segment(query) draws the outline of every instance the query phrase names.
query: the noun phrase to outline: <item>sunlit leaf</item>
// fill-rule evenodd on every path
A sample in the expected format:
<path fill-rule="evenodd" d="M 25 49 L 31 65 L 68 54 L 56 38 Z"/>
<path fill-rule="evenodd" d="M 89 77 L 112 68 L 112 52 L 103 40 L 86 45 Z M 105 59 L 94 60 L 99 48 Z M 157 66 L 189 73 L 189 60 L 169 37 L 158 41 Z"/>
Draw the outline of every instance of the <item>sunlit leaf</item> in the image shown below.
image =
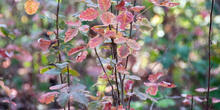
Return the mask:
<path fill-rule="evenodd" d="M 92 21 L 97 18 L 98 14 L 98 11 L 93 8 L 87 8 L 85 11 L 81 12 L 80 16 L 78 17 L 83 21 Z"/>
<path fill-rule="evenodd" d="M 106 25 L 113 24 L 113 22 L 114 22 L 116 17 L 115 16 L 113 13 L 109 12 L 104 12 L 101 16 L 100 18 L 103 24 Z"/>
<path fill-rule="evenodd" d="M 79 72 L 70 68 L 69 69 L 70 76 L 71 75 L 75 77 L 80 76 L 80 74 L 78 73 Z M 61 69 L 63 70 L 61 71 L 63 74 L 68 72 L 68 69 L 67 68 L 63 68 L 65 69 Z"/>
<path fill-rule="evenodd" d="M 100 10 L 107 11 L 111 6 L 111 0 L 98 0 L 98 3 Z"/>
<path fill-rule="evenodd" d="M 118 15 L 116 19 L 117 19 L 117 23 L 118 21 L 120 25 L 120 29 L 123 30 L 124 30 L 127 25 L 131 22 L 133 21 L 133 17 L 134 17 L 132 13 L 128 11 L 124 11 Z"/>

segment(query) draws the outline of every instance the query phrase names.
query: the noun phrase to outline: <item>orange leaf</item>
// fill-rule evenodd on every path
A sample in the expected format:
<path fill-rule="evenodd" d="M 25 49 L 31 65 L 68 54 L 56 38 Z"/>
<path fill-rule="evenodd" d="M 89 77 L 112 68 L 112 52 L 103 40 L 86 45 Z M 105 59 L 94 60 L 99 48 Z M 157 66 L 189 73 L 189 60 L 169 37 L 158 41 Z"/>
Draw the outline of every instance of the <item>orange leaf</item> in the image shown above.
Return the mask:
<path fill-rule="evenodd" d="M 51 44 L 51 40 L 48 40 L 41 38 L 38 40 L 38 46 L 43 50 L 47 50 Z"/>
<path fill-rule="evenodd" d="M 126 42 L 128 46 L 134 50 L 140 50 L 141 48 L 139 44 L 134 40 L 130 39 L 129 38 L 127 42 Z"/>
<path fill-rule="evenodd" d="M 98 0 L 98 4 L 100 9 L 104 11 L 107 11 L 111 6 L 111 0 Z"/>
<path fill-rule="evenodd" d="M 32 15 L 36 13 L 39 7 L 40 3 L 34 0 L 27 0 L 24 5 L 25 11 L 28 15 Z"/>
<path fill-rule="evenodd" d="M 126 58 L 129 54 L 130 52 L 128 47 L 123 45 L 121 47 L 117 49 L 117 50 L 119 57 L 124 58 Z"/>
<path fill-rule="evenodd" d="M 48 92 L 46 93 L 41 96 L 40 97 L 38 100 L 40 103 L 48 104 L 52 102 L 54 102 L 55 97 L 60 93 L 58 92 Z"/>
<path fill-rule="evenodd" d="M 130 10 L 131 10 L 138 13 L 146 7 L 144 6 L 134 6 L 136 7 L 131 7 Z"/>
<path fill-rule="evenodd" d="M 133 17 L 134 17 L 132 13 L 128 11 L 123 11 L 122 13 L 118 15 L 116 19 L 117 19 L 117 23 L 118 21 L 120 25 L 120 29 L 123 30 L 125 29 L 126 25 L 127 25 L 131 22 L 133 21 Z"/>
<path fill-rule="evenodd" d="M 67 42 L 73 39 L 78 33 L 78 29 L 68 29 L 66 33 L 65 34 L 64 42 Z"/>
<path fill-rule="evenodd" d="M 80 46 L 73 48 L 68 51 L 68 56 L 70 56 L 86 48 L 85 44 L 84 46 Z"/>
<path fill-rule="evenodd" d="M 91 39 L 90 40 L 88 44 L 88 45 L 90 48 L 94 48 L 101 44 L 104 40 L 102 37 L 97 36 Z"/>
<path fill-rule="evenodd" d="M 98 14 L 98 11 L 93 8 L 87 8 L 85 11 L 81 12 L 80 16 L 78 17 L 83 21 L 92 21 L 97 18 Z"/>
<path fill-rule="evenodd" d="M 105 12 L 101 15 L 100 19 L 101 17 L 101 20 L 105 26 L 106 25 L 113 24 L 113 23 L 115 19 L 115 15 L 113 13 L 109 12 Z"/>

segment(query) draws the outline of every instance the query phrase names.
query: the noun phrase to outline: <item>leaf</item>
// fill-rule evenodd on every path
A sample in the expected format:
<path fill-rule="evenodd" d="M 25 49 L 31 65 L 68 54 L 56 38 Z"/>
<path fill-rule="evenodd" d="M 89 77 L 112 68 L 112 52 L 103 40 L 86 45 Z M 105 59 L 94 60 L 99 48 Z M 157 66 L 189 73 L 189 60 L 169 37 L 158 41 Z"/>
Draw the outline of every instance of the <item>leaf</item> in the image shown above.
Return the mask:
<path fill-rule="evenodd" d="M 116 9 L 122 11 L 126 10 L 125 5 L 125 1 L 124 0 L 120 0 L 122 1 L 117 5 L 115 7 Z"/>
<path fill-rule="evenodd" d="M 157 94 L 158 90 L 158 86 L 156 84 L 155 86 L 151 86 L 146 90 L 146 94 L 147 93 L 154 96 Z"/>
<path fill-rule="evenodd" d="M 127 38 L 123 37 L 119 37 L 115 39 L 114 38 L 114 43 L 118 44 L 122 44 L 127 42 Z"/>
<path fill-rule="evenodd" d="M 134 93 L 139 99 L 146 101 L 144 100 L 150 99 L 152 101 L 157 103 L 157 100 L 147 94 L 145 94 L 136 89 L 135 88 Z"/>
<path fill-rule="evenodd" d="M 105 30 L 107 27 L 108 26 L 102 25 L 95 25 L 97 26 L 93 26 L 91 29 L 95 32 L 99 34 L 103 35 Z"/>
<path fill-rule="evenodd" d="M 79 29 L 80 31 L 85 33 L 89 31 L 89 26 L 87 25 L 82 25 L 84 26 L 80 26 Z"/>
<path fill-rule="evenodd" d="M 198 88 L 194 90 L 197 92 L 203 93 L 208 91 L 208 89 L 206 88 Z M 211 92 L 219 89 L 217 88 L 219 87 L 213 87 L 215 88 L 210 88 L 209 92 L 210 91 Z"/>
<path fill-rule="evenodd" d="M 164 75 L 162 72 L 157 72 L 159 73 L 149 75 L 148 80 L 151 82 L 155 82 L 161 77 Z"/>
<path fill-rule="evenodd" d="M 98 3 L 100 10 L 105 11 L 107 11 L 111 6 L 111 0 L 98 0 Z"/>
<path fill-rule="evenodd" d="M 77 27 L 81 26 L 81 21 L 79 20 L 75 20 L 77 21 L 72 22 L 74 21 L 66 21 L 65 23 L 69 26 Z"/>
<path fill-rule="evenodd" d="M 47 66 L 47 67 L 40 69 L 40 74 L 44 74 L 44 73 L 52 68 L 56 68 L 53 66 Z"/>
<path fill-rule="evenodd" d="M 175 101 L 171 99 L 161 99 L 163 100 L 159 100 L 157 104 L 157 106 L 162 108 L 166 108 L 170 106 L 174 106 L 175 105 Z"/>
<path fill-rule="evenodd" d="M 129 39 L 128 38 L 127 42 L 126 42 L 129 47 L 134 50 L 140 50 L 141 48 L 141 47 L 135 40 Z"/>
<path fill-rule="evenodd" d="M 129 73 L 123 65 L 119 64 L 117 64 L 117 71 L 124 74 L 129 74 Z"/>
<path fill-rule="evenodd" d="M 52 102 L 54 102 L 54 98 L 60 93 L 58 92 L 48 92 L 39 97 L 38 101 L 41 103 L 48 104 Z"/>
<path fill-rule="evenodd" d="M 27 0 L 24 5 L 25 12 L 29 15 L 32 15 L 36 13 L 39 7 L 40 3 L 34 0 Z"/>
<path fill-rule="evenodd" d="M 101 16 L 100 18 L 103 24 L 105 25 L 109 25 L 114 23 L 115 18 L 116 18 L 114 14 L 110 12 L 104 12 Z"/>
<path fill-rule="evenodd" d="M 93 8 L 87 8 L 85 11 L 81 12 L 80 16 L 78 17 L 83 21 L 92 21 L 97 18 L 98 14 L 98 11 Z"/>
<path fill-rule="evenodd" d="M 68 66 L 68 62 L 64 62 L 62 63 L 56 63 L 55 65 L 60 69 L 62 69 Z"/>
<path fill-rule="evenodd" d="M 51 45 L 51 41 L 50 40 L 46 40 L 42 38 L 41 38 L 38 40 L 38 44 L 39 48 L 43 50 L 43 51 L 47 50 L 50 46 Z"/>
<path fill-rule="evenodd" d="M 133 6 L 135 7 L 131 7 L 130 10 L 131 10 L 138 13 L 146 7 L 144 6 Z"/>
<path fill-rule="evenodd" d="M 116 31 L 112 30 L 108 30 L 104 33 L 104 37 L 107 38 L 114 38 L 116 34 Z"/>
<path fill-rule="evenodd" d="M 76 28 L 74 29 L 68 29 L 65 34 L 64 42 L 67 42 L 73 39 L 78 33 L 78 29 Z"/>
<path fill-rule="evenodd" d="M 101 44 L 104 40 L 103 37 L 95 36 L 97 37 L 95 37 L 89 40 L 91 41 L 88 42 L 88 46 L 91 48 L 94 48 Z"/>
<path fill-rule="evenodd" d="M 70 95 L 69 94 L 65 92 L 60 92 L 62 93 L 58 96 L 57 101 L 60 106 L 64 107 L 67 103 L 69 99 Z"/>
<path fill-rule="evenodd" d="M 86 48 L 85 44 L 84 46 L 80 46 L 73 48 L 68 51 L 68 56 L 70 56 L 82 50 L 86 49 Z"/>
<path fill-rule="evenodd" d="M 152 28 L 150 21 L 146 18 L 140 18 L 142 19 L 138 19 L 135 23 L 137 27 L 139 27 L 141 32 L 149 32 L 153 30 L 153 26 Z"/>
<path fill-rule="evenodd" d="M 61 71 L 60 70 L 56 68 L 53 68 L 45 72 L 44 73 L 44 74 L 55 75 L 57 75 L 61 73 Z"/>
<path fill-rule="evenodd" d="M 98 108 L 100 105 L 98 101 L 91 101 L 93 102 L 89 102 L 88 106 L 88 110 L 100 110 Z"/>
<path fill-rule="evenodd" d="M 133 80 L 140 80 L 142 79 L 138 76 L 134 75 L 126 75 L 127 78 Z"/>
<path fill-rule="evenodd" d="M 130 51 L 128 47 L 124 45 L 121 45 L 123 46 L 119 46 L 121 47 L 117 49 L 117 54 L 118 52 L 119 57 L 124 58 L 125 58 L 129 55 Z"/>
<path fill-rule="evenodd" d="M 159 87 L 160 86 L 167 88 L 172 88 L 176 87 L 176 85 L 165 81 L 163 81 L 159 83 Z"/>
<path fill-rule="evenodd" d="M 78 85 L 74 85 L 70 87 L 70 95 L 73 97 L 74 101 L 78 102 L 87 106 L 88 106 L 88 100 L 85 95 L 84 95 L 82 91 L 86 88 L 85 86 L 81 84 L 76 84 Z"/>
<path fill-rule="evenodd" d="M 218 103 L 220 103 L 220 99 L 214 98 L 212 98 L 212 102 L 213 104 Z"/>
<path fill-rule="evenodd" d="M 132 13 L 128 11 L 123 11 L 122 13 L 118 15 L 116 19 L 117 21 L 118 23 L 119 21 L 120 27 L 121 30 L 125 30 L 126 25 L 127 25 L 131 22 L 133 21 L 133 17 L 134 17 Z"/>
<path fill-rule="evenodd" d="M 76 77 L 81 75 L 77 72 L 77 71 L 70 68 L 69 69 L 69 73 L 73 76 Z M 66 73 L 67 72 L 67 68 L 64 68 L 62 71 L 62 73 Z"/>
<path fill-rule="evenodd" d="M 67 87 L 68 84 L 66 83 L 62 84 L 60 84 L 52 86 L 48 89 L 52 90 L 59 90 L 65 87 Z"/>
<path fill-rule="evenodd" d="M 84 52 L 80 52 L 78 56 L 76 58 L 76 62 L 80 63 L 81 62 L 87 57 L 88 53 L 87 51 L 82 51 Z"/>
<path fill-rule="evenodd" d="M 157 0 L 150 0 L 148 1 L 154 4 L 154 5 L 161 6 L 170 7 L 174 7 L 178 5 L 179 5 L 179 3 L 171 2 L 169 1 L 171 0 L 161 0 L 163 1 Z"/>

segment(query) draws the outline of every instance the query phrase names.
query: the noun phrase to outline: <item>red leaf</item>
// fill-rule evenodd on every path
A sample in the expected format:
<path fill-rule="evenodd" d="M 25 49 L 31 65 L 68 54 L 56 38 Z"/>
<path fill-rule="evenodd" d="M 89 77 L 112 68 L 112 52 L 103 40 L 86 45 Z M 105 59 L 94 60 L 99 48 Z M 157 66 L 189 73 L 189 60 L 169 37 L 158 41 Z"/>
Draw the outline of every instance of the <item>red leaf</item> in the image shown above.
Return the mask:
<path fill-rule="evenodd" d="M 88 44 L 88 45 L 90 48 L 94 48 L 101 44 L 104 40 L 103 37 L 95 36 L 97 37 L 95 37 L 91 39 L 90 40 Z"/>
<path fill-rule="evenodd" d="M 80 63 L 81 62 L 87 57 L 88 53 L 87 51 L 82 51 L 84 52 L 80 52 L 78 56 L 76 58 L 76 62 Z"/>
<path fill-rule="evenodd" d="M 141 48 L 139 44 L 134 40 L 130 39 L 129 38 L 127 42 L 126 42 L 128 46 L 134 50 L 140 50 Z"/>
<path fill-rule="evenodd" d="M 144 6 L 134 6 L 136 7 L 131 7 L 130 10 L 131 10 L 138 13 L 146 7 Z"/>
<path fill-rule="evenodd" d="M 51 40 L 46 40 L 42 38 L 41 37 L 38 41 L 38 46 L 44 51 L 48 49 L 51 44 Z"/>
<path fill-rule="evenodd" d="M 108 103 L 105 103 L 103 110 L 111 110 L 112 104 L 110 102 L 106 102 Z"/>
<path fill-rule="evenodd" d="M 134 17 L 132 13 L 128 11 L 126 11 L 122 12 L 122 13 L 118 15 L 116 19 L 117 19 L 117 23 L 118 21 L 120 25 L 120 29 L 123 30 L 125 29 L 126 25 L 133 21 L 133 17 Z"/>
<path fill-rule="evenodd" d="M 124 58 L 125 58 L 129 55 L 130 51 L 128 47 L 123 45 L 121 47 L 117 49 L 117 50 L 119 57 Z"/>
<path fill-rule="evenodd" d="M 89 26 L 88 25 L 84 25 L 80 27 L 79 26 L 79 30 L 85 33 L 89 31 Z"/>
<path fill-rule="evenodd" d="M 60 93 L 58 92 L 46 92 L 48 93 L 44 94 L 41 96 L 40 97 L 38 100 L 40 103 L 48 104 L 52 102 L 54 102 L 55 97 Z"/>
<path fill-rule="evenodd" d="M 122 1 L 117 5 L 115 6 L 117 10 L 123 11 L 126 10 L 125 5 L 125 1 L 124 0 L 120 0 Z"/>
<path fill-rule="evenodd" d="M 52 90 L 57 90 L 61 89 L 65 87 L 67 87 L 67 83 L 63 83 L 65 84 L 60 84 L 52 86 L 48 89 Z"/>
<path fill-rule="evenodd" d="M 70 56 L 86 48 L 86 46 L 79 46 L 74 48 L 73 48 L 68 51 L 68 56 Z"/>
<path fill-rule="evenodd" d="M 72 26 L 77 27 L 81 26 L 81 21 L 79 20 L 75 20 L 77 21 L 72 22 L 74 21 L 68 21 L 65 23 L 69 26 Z"/>
<path fill-rule="evenodd" d="M 1 49 L 0 47 L 0 59 L 1 57 L 5 58 L 10 57 L 5 49 Z"/>
<path fill-rule="evenodd" d="M 150 75 L 149 74 L 148 80 L 151 82 L 156 82 L 162 75 L 163 77 L 163 73 L 162 72 L 158 72 L 158 73 Z"/>
<path fill-rule="evenodd" d="M 151 2 L 155 5 L 160 6 L 173 7 L 179 5 L 179 3 L 170 2 L 170 0 L 163 0 L 162 2 L 159 0 L 149 0 L 149 2 Z"/>
<path fill-rule="evenodd" d="M 73 39 L 78 33 L 78 29 L 68 29 L 66 33 L 65 34 L 64 42 L 67 42 Z"/>
<path fill-rule="evenodd" d="M 147 93 L 151 95 L 156 95 L 158 91 L 158 86 L 151 86 L 146 90 L 146 94 Z"/>
<path fill-rule="evenodd" d="M 113 13 L 109 12 L 104 12 L 101 16 L 100 18 L 104 25 L 106 25 L 113 24 L 113 23 L 115 19 L 115 15 Z"/>
<path fill-rule="evenodd" d="M 93 8 L 87 8 L 85 11 L 81 12 L 80 16 L 78 17 L 83 21 L 92 21 L 97 18 L 98 14 L 98 11 Z"/>
<path fill-rule="evenodd" d="M 104 11 L 107 11 L 111 6 L 111 0 L 98 0 L 98 4 L 100 9 Z"/>
<path fill-rule="evenodd" d="M 159 83 L 159 87 L 160 86 L 167 88 L 172 88 L 176 87 L 176 85 L 168 82 L 163 81 Z"/>
<path fill-rule="evenodd" d="M 117 44 L 122 44 L 126 42 L 127 42 L 127 38 L 123 37 L 119 37 L 115 39 L 114 38 L 114 42 Z"/>

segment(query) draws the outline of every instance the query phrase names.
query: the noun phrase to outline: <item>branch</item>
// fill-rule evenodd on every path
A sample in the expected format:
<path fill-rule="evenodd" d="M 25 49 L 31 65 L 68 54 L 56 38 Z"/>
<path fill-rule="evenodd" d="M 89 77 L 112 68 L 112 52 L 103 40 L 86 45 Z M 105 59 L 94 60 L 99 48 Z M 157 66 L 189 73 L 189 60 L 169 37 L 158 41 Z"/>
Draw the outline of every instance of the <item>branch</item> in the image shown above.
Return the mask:
<path fill-rule="evenodd" d="M 212 20 L 213 16 L 212 18 L 213 13 L 214 5 L 215 0 L 212 0 L 212 4 L 210 18 L 209 32 L 208 37 L 208 49 L 209 63 L 208 79 L 208 91 L 206 95 L 207 102 L 206 105 L 206 110 L 209 110 L 209 100 L 210 86 L 211 72 L 210 74 L 211 70 L 211 40 L 212 26 Z"/>

